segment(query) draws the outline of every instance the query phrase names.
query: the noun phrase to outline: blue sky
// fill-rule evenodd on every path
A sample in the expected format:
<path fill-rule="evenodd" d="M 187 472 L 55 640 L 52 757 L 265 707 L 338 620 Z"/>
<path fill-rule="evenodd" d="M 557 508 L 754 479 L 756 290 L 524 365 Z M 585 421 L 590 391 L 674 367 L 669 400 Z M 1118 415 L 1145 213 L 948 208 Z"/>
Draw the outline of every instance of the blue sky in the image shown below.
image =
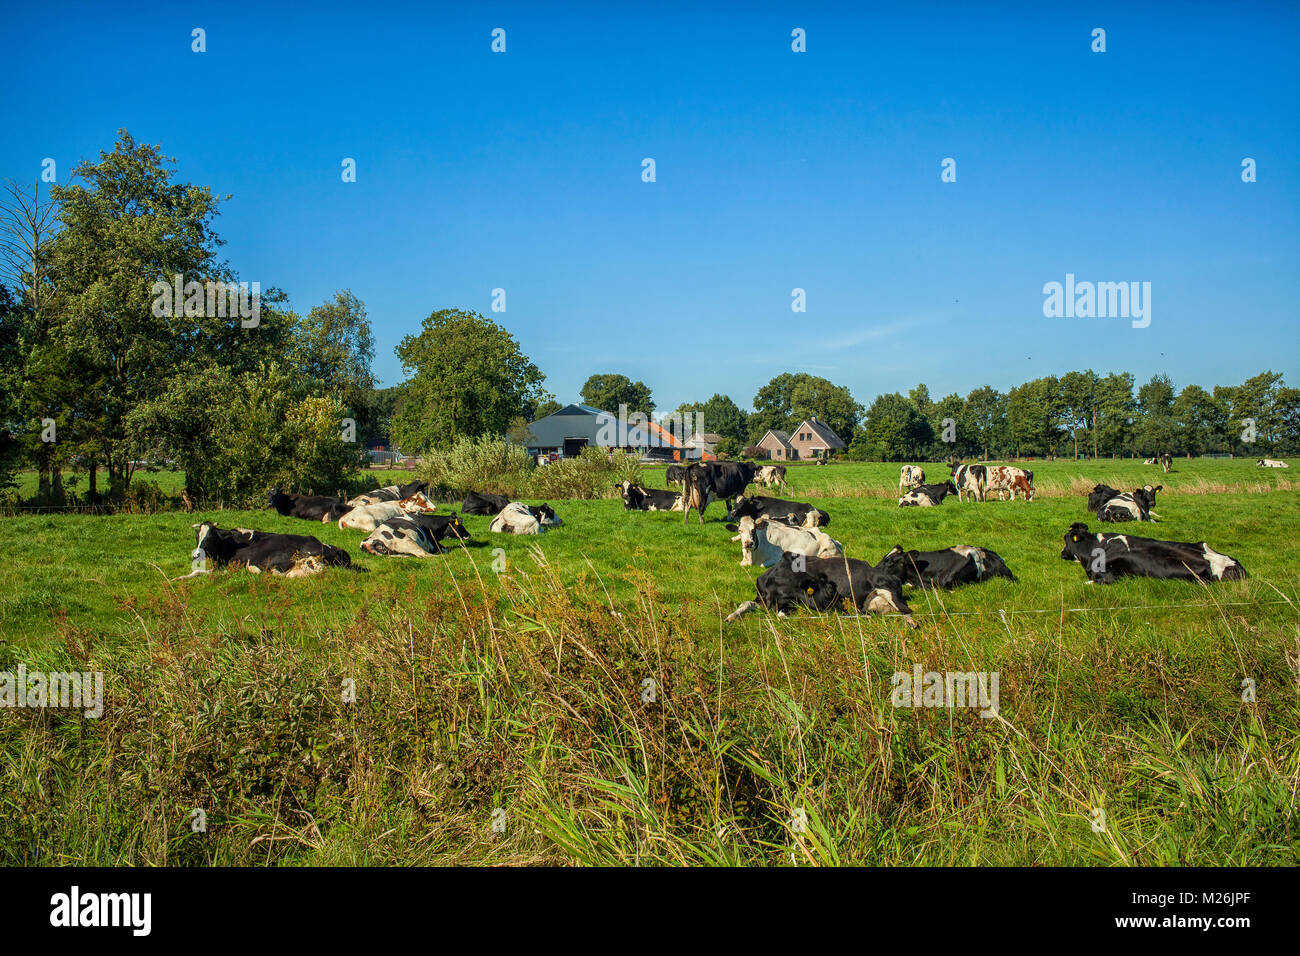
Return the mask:
<path fill-rule="evenodd" d="M 1300 123 L 1300 17 L 1294 4 L 1035 4 L 864 10 L 858 6 L 744 5 L 744 11 L 658 3 L 621 14 L 575 4 L 544 14 L 531 4 L 488 4 L 477 10 L 323 3 L 294 11 L 266 3 L 199 4 L 188 9 L 97 4 L 15 7 L 0 38 L 5 119 L 0 135 L 0 176 L 34 177 L 48 155 L 64 179 L 77 160 L 111 147 L 118 127 L 178 158 L 180 178 L 233 194 L 218 222 L 224 254 L 242 278 L 282 287 L 300 313 L 346 286 L 366 302 L 376 335 L 376 371 L 386 385 L 402 378 L 392 347 L 438 307 L 477 309 L 509 328 L 566 402 L 592 372 L 620 372 L 649 383 L 662 410 L 721 391 L 748 407 L 756 390 L 780 371 L 809 371 L 850 387 L 860 402 L 925 381 L 936 395 L 1084 368 L 1170 374 L 1177 385 L 1231 383 L 1269 367 L 1300 383 Z M 1151 282 L 1151 326 L 1136 330 L 1123 318 L 1044 318 L 1042 285 L 1070 274 L 1081 280 Z M 190 51 L 192 28 L 207 30 L 207 53 Z M 1242 158 L 1256 159 L 1258 182 L 1241 182 Z M 506 29 L 506 54 L 491 53 L 491 30 Z M 342 158 L 356 158 L 357 182 L 341 182 Z M 957 182 L 940 182 L 941 160 L 956 159 Z M 491 313 L 491 291 L 506 289 L 507 312 Z M 791 312 L 793 288 L 806 289 L 807 313 Z M 657 182 L 641 182 L 642 158 L 655 158 Z M 791 52 L 793 28 L 806 30 L 807 53 Z M 1091 52 L 1093 28 L 1106 29 L 1106 53 Z"/>

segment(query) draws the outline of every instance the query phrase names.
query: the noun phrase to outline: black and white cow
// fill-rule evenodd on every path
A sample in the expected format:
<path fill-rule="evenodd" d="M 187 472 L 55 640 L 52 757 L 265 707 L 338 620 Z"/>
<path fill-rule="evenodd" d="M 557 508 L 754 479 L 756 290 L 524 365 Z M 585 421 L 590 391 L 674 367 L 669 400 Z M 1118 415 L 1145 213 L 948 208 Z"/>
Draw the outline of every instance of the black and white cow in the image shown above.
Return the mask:
<path fill-rule="evenodd" d="M 1064 547 L 1059 555 L 1062 559 L 1079 563 L 1086 572 L 1090 583 L 1110 584 L 1121 577 L 1134 576 L 1193 581 L 1246 579 L 1248 573 L 1236 559 L 1213 550 L 1206 542 L 1193 543 L 1170 542 L 1122 534 L 1097 534 L 1090 532 L 1086 523 L 1075 522 L 1064 536 Z"/>
<path fill-rule="evenodd" d="M 900 613 L 911 628 L 917 627 L 911 616 L 911 610 L 902 593 L 902 583 L 898 578 L 872 566 L 868 562 L 845 558 L 822 558 L 785 554 L 777 564 L 759 576 L 756 582 L 757 600 L 742 603 L 726 619 L 729 623 L 760 607 L 776 611 L 783 616 L 796 607 L 803 606 L 822 611 L 846 604 L 861 613 Z"/>
<path fill-rule="evenodd" d="M 1104 484 L 1096 484 L 1088 496 L 1088 511 L 1095 512 L 1105 504 L 1109 500 L 1122 494 L 1119 490 Z"/>
<path fill-rule="evenodd" d="M 985 581 L 997 577 L 1003 577 L 1015 581 L 1015 576 L 997 553 L 985 548 L 960 545 L 934 551 L 905 551 L 897 545 L 881 559 L 877 567 L 912 586 L 951 589 L 959 585 Z"/>
<path fill-rule="evenodd" d="M 489 516 L 498 514 L 510 501 L 509 497 L 487 493 L 481 493 L 471 490 L 466 495 L 461 510 L 463 514 Z"/>
<path fill-rule="evenodd" d="M 742 566 L 753 566 L 757 557 L 761 566 L 768 567 L 776 564 L 785 553 L 822 557 L 839 557 L 843 555 L 843 545 L 819 529 L 798 527 L 768 517 L 754 518 L 745 515 L 737 524 L 727 524 L 726 529 L 734 533 L 733 541 L 742 543 Z"/>
<path fill-rule="evenodd" d="M 903 495 L 909 490 L 925 483 L 925 472 L 920 466 L 910 465 L 903 465 L 900 469 L 899 494 Z"/>
<path fill-rule="evenodd" d="M 436 511 L 436 504 L 422 492 L 418 491 L 408 497 L 397 501 L 383 501 L 355 507 L 339 519 L 339 529 L 351 529 L 369 532 L 373 531 L 390 518 L 406 513 L 411 514 Z"/>
<path fill-rule="evenodd" d="M 685 467 L 680 465 L 669 465 L 666 470 L 665 475 L 666 484 L 680 484 L 684 481 Z"/>
<path fill-rule="evenodd" d="M 1268 459 L 1261 459 L 1257 461 L 1257 467 L 1280 468 L 1284 469 L 1289 468 L 1289 464 L 1285 461 Z"/>
<path fill-rule="evenodd" d="M 958 489 L 951 480 L 940 484 L 923 484 L 908 492 L 900 498 L 898 503 L 900 507 L 928 507 L 940 505 L 945 496 L 958 494 Z"/>
<path fill-rule="evenodd" d="M 457 514 L 445 515 L 402 514 L 388 519 L 368 535 L 360 544 L 361 550 L 374 555 L 427 557 L 443 553 L 442 540 L 449 536 L 461 540 L 468 540 L 470 535 Z"/>
<path fill-rule="evenodd" d="M 692 508 L 696 510 L 699 521 L 703 525 L 703 514 L 709 503 L 716 500 L 722 500 L 730 513 L 735 498 L 741 494 L 754 479 L 756 466 L 746 462 L 700 462 L 686 466 L 684 478 L 684 523 L 689 520 L 689 514 Z"/>
<path fill-rule="evenodd" d="M 653 511 L 679 511 L 685 506 L 682 492 L 651 489 L 646 489 L 637 484 L 626 480 L 614 486 L 620 489 L 626 510 Z"/>
<path fill-rule="evenodd" d="M 534 535 L 542 533 L 546 528 L 562 526 L 562 522 L 548 504 L 536 506 L 528 506 L 520 502 L 511 502 L 494 517 L 488 529 L 494 533 L 505 533 L 525 535 Z"/>
<path fill-rule="evenodd" d="M 830 522 L 829 514 L 809 504 L 764 496 L 751 496 L 741 495 L 735 499 L 733 508 L 727 516 L 727 520 L 732 521 L 748 516 L 756 519 L 765 516 L 807 528 L 826 527 Z"/>
<path fill-rule="evenodd" d="M 979 464 L 960 464 L 950 466 L 952 474 L 951 480 L 955 487 L 960 502 L 965 500 L 965 495 L 970 495 L 973 500 L 983 502 L 985 498 L 988 477 L 986 466 Z"/>
<path fill-rule="evenodd" d="M 294 578 L 317 573 L 329 566 L 350 567 L 351 561 L 347 552 L 337 547 L 323 543 L 313 536 L 264 532 L 245 529 L 223 529 L 210 522 L 192 525 L 196 532 L 196 547 L 192 555 L 200 563 L 186 578 L 231 566 L 244 566 L 252 573 L 268 572 Z"/>
<path fill-rule="evenodd" d="M 351 507 L 357 507 L 384 502 L 399 501 L 410 497 L 427 489 L 427 481 L 417 480 L 405 485 L 394 485 L 376 489 L 351 499 L 346 503 Z"/>
<path fill-rule="evenodd" d="M 1157 519 L 1152 510 L 1155 504 L 1156 492 L 1164 489 L 1162 485 L 1154 487 L 1147 485 L 1128 493 L 1116 493 L 1102 502 L 1096 509 L 1098 519 L 1105 522 L 1152 521 Z M 1089 502 L 1093 501 L 1094 496 L 1090 495 Z"/>
<path fill-rule="evenodd" d="M 279 488 L 271 488 L 268 494 L 268 506 L 284 516 L 329 523 L 337 520 L 350 511 L 351 507 L 338 498 L 327 496 L 315 496 L 283 493 Z"/>

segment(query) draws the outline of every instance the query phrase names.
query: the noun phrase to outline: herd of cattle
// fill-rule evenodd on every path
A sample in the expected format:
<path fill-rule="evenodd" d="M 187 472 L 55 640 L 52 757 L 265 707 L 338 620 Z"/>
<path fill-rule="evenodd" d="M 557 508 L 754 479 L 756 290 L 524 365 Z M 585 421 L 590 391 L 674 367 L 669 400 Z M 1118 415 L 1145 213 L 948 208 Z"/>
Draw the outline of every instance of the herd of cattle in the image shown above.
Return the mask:
<path fill-rule="evenodd" d="M 843 544 L 826 533 L 832 516 L 811 504 L 748 493 L 751 483 L 769 488 L 786 488 L 784 467 L 713 461 L 669 467 L 666 478 L 681 490 L 647 489 L 630 480 L 617 484 L 626 511 L 679 511 L 687 523 L 692 509 L 701 525 L 709 505 L 721 501 L 727 510 L 725 527 L 741 547 L 741 565 L 764 567 L 756 582 L 756 600 L 744 602 L 726 619 L 730 622 L 759 607 L 785 614 L 800 607 L 823 611 L 847 605 L 861 613 L 897 613 L 915 628 L 903 588 L 950 588 L 1000 578 L 1016 580 L 1003 558 L 988 548 L 959 545 L 928 552 L 893 547 L 877 564 L 847 557 Z M 359 549 L 373 555 L 427 557 L 443 553 L 445 539 L 469 540 L 460 514 L 435 515 L 437 506 L 425 493 L 425 482 L 376 489 L 353 499 L 287 494 L 272 488 L 267 505 L 279 514 L 365 532 Z M 1122 534 L 1093 534 L 1083 522 L 1072 523 L 1059 557 L 1080 564 L 1090 583 L 1110 583 L 1127 575 L 1192 581 L 1245 579 L 1242 564 L 1205 544 L 1167 541 Z M 196 528 L 196 574 L 231 565 L 297 577 L 352 564 L 347 551 L 310 536 L 218 527 L 207 521 Z M 985 502 L 989 492 L 1034 501 L 1033 471 L 1010 466 L 954 463 L 948 481 L 929 485 L 920 466 L 901 467 L 899 506 L 936 506 L 947 496 Z M 461 506 L 461 514 L 491 516 L 490 533 L 537 534 L 563 524 L 549 505 L 530 506 L 503 496 L 469 491 Z M 1088 496 L 1087 507 L 1102 522 L 1156 521 L 1155 496 L 1164 487 L 1147 485 L 1126 493 L 1099 483 Z"/>
<path fill-rule="evenodd" d="M 464 541 L 471 537 L 458 514 L 434 515 L 437 505 L 424 493 L 428 483 L 418 480 L 407 485 L 383 487 L 345 501 L 337 497 L 288 494 L 273 488 L 269 493 L 267 506 L 283 516 L 325 523 L 337 522 L 340 528 L 368 532 L 359 545 L 362 551 L 373 555 L 427 557 L 444 553 L 443 541 L 449 537 Z M 253 573 L 267 571 L 292 578 L 316 573 L 330 566 L 351 567 L 351 558 L 346 551 L 309 536 L 240 529 L 223 529 L 210 522 L 196 524 L 195 570 L 188 577 L 229 566 L 243 566 Z M 494 516 L 488 530 L 495 533 L 534 534 L 563 524 L 549 505 L 530 506 L 501 496 L 470 491 L 462 505 L 461 513 Z"/>

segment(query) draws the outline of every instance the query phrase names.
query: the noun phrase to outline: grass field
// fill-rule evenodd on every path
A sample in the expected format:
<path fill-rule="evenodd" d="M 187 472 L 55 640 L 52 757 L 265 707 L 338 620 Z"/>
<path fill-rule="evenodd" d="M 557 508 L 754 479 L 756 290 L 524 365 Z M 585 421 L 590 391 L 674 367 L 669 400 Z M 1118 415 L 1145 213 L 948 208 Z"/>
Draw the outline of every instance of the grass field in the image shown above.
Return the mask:
<path fill-rule="evenodd" d="M 897 509 L 897 464 L 791 468 L 789 497 L 818 504 L 850 556 L 876 561 L 895 544 L 921 549 L 968 543 L 997 550 L 1019 577 L 911 599 L 919 631 L 894 618 L 756 614 L 728 626 L 721 618 L 753 594 L 758 570 L 745 568 L 715 505 L 702 526 L 672 513 L 625 513 L 619 500 L 551 502 L 566 525 L 535 539 L 488 535 L 486 518 L 466 518 L 473 542 L 436 560 L 382 559 L 358 551 L 362 534 L 258 512 L 98 516 L 24 515 L 0 519 L 0 668 L 104 671 L 106 713 L 96 721 L 56 710 L 0 710 L 0 853 L 8 863 L 480 863 L 1253 864 L 1298 862 L 1300 579 L 1288 543 L 1300 522 L 1300 492 L 1286 475 L 1245 461 L 1177 461 L 1171 474 L 1130 461 L 1034 462 L 1037 500 Z M 1165 486 L 1145 535 L 1208 543 L 1243 562 L 1251 579 L 1212 586 L 1147 580 L 1088 587 L 1082 569 L 1059 559 L 1063 532 L 1086 514 L 1082 494 L 1098 480 L 1126 490 L 1147 481 Z M 206 517 L 223 526 L 308 533 L 347 548 L 364 573 L 336 571 L 297 581 L 233 572 L 173 582 L 191 569 L 192 523 Z M 1001 714 L 891 707 L 890 676 L 919 664 L 927 671 L 998 671 Z M 206 833 L 190 829 L 193 809 L 207 813 Z M 1242 680 L 1254 681 L 1255 701 L 1243 701 Z"/>

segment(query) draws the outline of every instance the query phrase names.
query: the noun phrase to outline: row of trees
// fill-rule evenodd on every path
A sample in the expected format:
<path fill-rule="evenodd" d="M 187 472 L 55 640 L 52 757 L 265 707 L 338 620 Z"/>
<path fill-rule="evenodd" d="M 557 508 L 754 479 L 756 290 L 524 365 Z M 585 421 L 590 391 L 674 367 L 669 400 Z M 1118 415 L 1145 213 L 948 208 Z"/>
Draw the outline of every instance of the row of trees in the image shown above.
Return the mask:
<path fill-rule="evenodd" d="M 953 454 L 964 457 L 1081 456 L 1151 456 L 1167 451 L 1176 454 L 1286 454 L 1300 451 L 1300 390 L 1284 385 L 1282 376 L 1267 370 L 1236 386 L 1215 386 L 1212 391 L 1191 383 L 1178 391 L 1168 376 L 1158 375 L 1134 391 L 1133 375 L 1126 373 L 1099 374 L 1089 370 L 1035 379 L 1002 393 L 986 385 L 963 397 L 953 393 L 935 402 L 924 384 L 903 395 L 896 393 L 879 396 L 866 413 L 862 426 L 854 432 L 850 456 L 883 460 L 949 459 Z"/>

